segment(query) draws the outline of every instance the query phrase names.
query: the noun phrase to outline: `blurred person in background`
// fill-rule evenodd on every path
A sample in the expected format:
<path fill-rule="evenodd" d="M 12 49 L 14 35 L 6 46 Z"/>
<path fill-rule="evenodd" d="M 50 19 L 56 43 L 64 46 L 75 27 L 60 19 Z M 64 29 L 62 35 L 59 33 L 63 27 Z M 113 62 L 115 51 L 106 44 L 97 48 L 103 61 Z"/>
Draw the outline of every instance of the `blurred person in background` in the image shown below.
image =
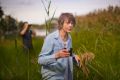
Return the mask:
<path fill-rule="evenodd" d="M 28 24 L 28 22 L 24 22 L 22 26 L 22 28 L 20 32 L 20 34 L 22 37 L 23 42 L 23 46 L 26 51 L 28 51 L 32 49 L 33 49 L 32 38 L 32 36 L 35 36 L 36 34 L 31 28 L 32 25 Z"/>

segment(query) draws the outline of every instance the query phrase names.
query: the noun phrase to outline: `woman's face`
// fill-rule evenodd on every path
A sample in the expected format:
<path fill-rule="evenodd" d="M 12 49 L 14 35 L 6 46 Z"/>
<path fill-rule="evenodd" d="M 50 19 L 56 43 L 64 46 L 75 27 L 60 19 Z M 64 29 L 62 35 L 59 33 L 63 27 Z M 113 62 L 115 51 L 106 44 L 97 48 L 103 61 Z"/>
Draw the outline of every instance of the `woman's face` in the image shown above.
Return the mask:
<path fill-rule="evenodd" d="M 73 27 L 73 25 L 74 25 L 72 21 L 70 21 L 67 19 L 66 19 L 63 24 L 63 25 L 62 29 L 66 32 L 68 33 L 72 31 Z"/>

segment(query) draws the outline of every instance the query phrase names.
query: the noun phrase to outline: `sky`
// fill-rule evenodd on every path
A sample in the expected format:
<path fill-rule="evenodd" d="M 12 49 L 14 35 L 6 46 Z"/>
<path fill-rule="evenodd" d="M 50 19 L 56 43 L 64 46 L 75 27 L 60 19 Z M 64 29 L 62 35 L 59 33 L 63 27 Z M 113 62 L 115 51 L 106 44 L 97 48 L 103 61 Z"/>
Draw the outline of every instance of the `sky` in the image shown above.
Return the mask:
<path fill-rule="evenodd" d="M 45 10 L 41 1 L 42 0 L 0 0 L 0 7 L 1 5 L 4 12 L 6 15 L 10 15 L 12 16 L 19 21 L 28 21 L 29 23 L 40 24 L 44 23 L 45 22 L 45 18 L 48 19 L 47 15 L 46 14 Z M 59 17 L 60 14 L 64 12 L 69 12 L 74 14 L 75 15 L 83 15 L 88 14 L 88 13 L 98 9 L 102 9 L 106 8 L 110 5 L 114 6 L 118 5 L 119 7 L 120 3 L 120 0 L 51 0 L 52 1 L 50 11 L 50 16 L 48 17 L 52 17 L 52 16 L 55 10 L 55 17 Z M 49 0 L 44 0 L 46 6 L 48 5 L 47 3 Z"/>

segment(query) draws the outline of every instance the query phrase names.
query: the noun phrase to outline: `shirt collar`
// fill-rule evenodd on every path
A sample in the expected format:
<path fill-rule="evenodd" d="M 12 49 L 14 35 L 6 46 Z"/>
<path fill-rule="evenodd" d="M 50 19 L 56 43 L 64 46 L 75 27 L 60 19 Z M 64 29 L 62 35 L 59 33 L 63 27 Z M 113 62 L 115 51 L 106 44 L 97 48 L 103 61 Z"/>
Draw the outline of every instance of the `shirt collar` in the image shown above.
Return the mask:
<path fill-rule="evenodd" d="M 59 30 L 56 30 L 54 36 L 55 39 L 58 39 L 59 37 Z M 68 39 L 71 39 L 71 37 L 69 33 L 68 35 Z"/>
<path fill-rule="evenodd" d="M 59 30 L 56 30 L 54 34 L 54 38 L 57 39 L 59 38 Z"/>

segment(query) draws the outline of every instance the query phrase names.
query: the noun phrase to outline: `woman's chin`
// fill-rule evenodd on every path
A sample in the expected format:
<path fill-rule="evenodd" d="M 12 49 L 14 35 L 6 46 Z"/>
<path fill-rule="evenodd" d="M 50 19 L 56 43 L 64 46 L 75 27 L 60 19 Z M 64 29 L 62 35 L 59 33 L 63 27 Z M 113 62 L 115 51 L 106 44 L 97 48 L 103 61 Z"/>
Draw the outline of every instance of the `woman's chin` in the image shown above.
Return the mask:
<path fill-rule="evenodd" d="M 66 32 L 70 33 L 72 31 L 70 30 Z"/>

